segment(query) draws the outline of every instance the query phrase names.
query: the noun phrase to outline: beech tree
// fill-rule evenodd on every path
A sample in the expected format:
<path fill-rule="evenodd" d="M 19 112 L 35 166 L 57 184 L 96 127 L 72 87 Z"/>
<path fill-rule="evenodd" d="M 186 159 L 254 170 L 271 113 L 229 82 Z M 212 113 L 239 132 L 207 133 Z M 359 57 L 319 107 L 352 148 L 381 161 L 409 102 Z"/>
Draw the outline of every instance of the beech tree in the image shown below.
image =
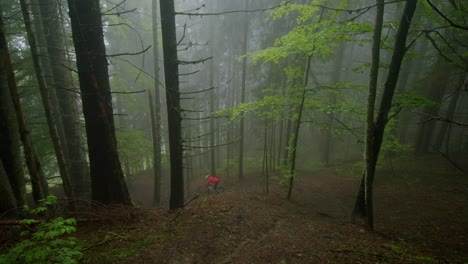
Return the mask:
<path fill-rule="evenodd" d="M 393 53 L 383 91 L 376 119 L 374 121 L 374 109 L 376 94 L 376 86 L 378 74 L 379 56 L 380 42 L 381 36 L 379 32 L 382 28 L 384 9 L 384 1 L 377 0 L 378 11 L 376 14 L 376 23 L 374 37 L 373 56 L 370 77 L 369 86 L 366 133 L 365 169 L 356 201 L 356 205 L 352 216 L 365 216 L 367 225 L 372 230 L 374 229 L 373 206 L 373 184 L 377 162 L 382 144 L 386 125 L 391 118 L 390 112 L 403 58 L 408 49 L 406 45 L 406 41 L 413 16 L 416 9 L 417 0 L 408 0 L 403 11 L 393 49 Z M 364 207 L 366 211 L 362 211 Z"/>

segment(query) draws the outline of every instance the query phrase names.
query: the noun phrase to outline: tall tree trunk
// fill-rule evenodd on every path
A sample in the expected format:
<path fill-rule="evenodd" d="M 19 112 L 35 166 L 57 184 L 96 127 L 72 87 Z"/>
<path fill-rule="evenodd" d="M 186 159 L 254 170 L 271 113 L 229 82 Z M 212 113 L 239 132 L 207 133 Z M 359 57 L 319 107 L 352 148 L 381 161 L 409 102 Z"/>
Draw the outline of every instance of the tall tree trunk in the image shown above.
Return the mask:
<path fill-rule="evenodd" d="M 244 135 L 244 115 L 242 112 L 240 116 L 239 137 L 239 161 L 238 165 L 239 181 L 242 181 L 244 176 L 243 173 L 244 165 L 243 167 L 244 155 L 244 140 L 245 142 Z M 246 79 L 246 75 L 247 59 L 245 55 L 242 60 L 242 76 L 241 91 L 241 95 L 240 102 L 241 104 L 245 102 Z M 245 13 L 242 44 L 242 54 L 247 54 L 248 36 L 248 32 L 249 24 L 248 17 L 247 13 Z M 249 0 L 244 0 L 244 9 L 247 10 L 249 5 Z"/>
<path fill-rule="evenodd" d="M 2 161 L 0 159 L 0 214 L 1 214 L 10 210 L 18 207 L 17 200 L 15 197 L 12 187 L 10 184 L 9 179 L 4 168 Z"/>
<path fill-rule="evenodd" d="M 25 0 L 20 0 L 22 13 L 32 56 L 36 76 L 39 86 L 42 102 L 45 112 L 48 126 L 57 161 L 62 181 L 64 192 L 67 197 L 74 197 L 73 191 L 71 185 L 67 167 L 60 142 L 53 112 L 49 96 L 49 92 L 44 78 L 42 74 L 42 69 L 39 61 L 39 57 L 35 35 L 32 30 L 32 25 L 27 3 Z"/>
<path fill-rule="evenodd" d="M 176 30 L 175 19 L 174 0 L 160 1 L 161 22 L 163 45 L 164 64 L 165 74 L 168 120 L 169 140 L 170 156 L 171 178 L 170 210 L 184 207 L 184 188 L 183 165 L 183 154 L 181 132 L 181 124 L 182 120 L 181 115 L 178 67 Z"/>
<path fill-rule="evenodd" d="M 459 97 L 463 83 L 465 78 L 465 74 L 460 74 L 456 80 L 454 85 L 455 89 L 450 95 L 450 99 L 448 107 L 446 113 L 445 118 L 448 120 L 453 120 Z M 442 151 L 442 145 L 444 141 L 444 138 L 448 138 L 446 139 L 449 140 L 449 135 L 448 135 L 450 130 L 451 124 L 445 121 L 442 125 L 435 139 L 434 146 L 433 146 L 435 150 Z M 450 153 L 446 153 L 447 155 Z"/>
<path fill-rule="evenodd" d="M 432 101 L 438 103 L 442 104 L 443 97 L 453 76 L 452 73 L 457 69 L 453 66 L 447 66 L 443 57 L 439 57 L 432 71 L 431 75 L 427 81 L 427 92 L 426 97 Z M 418 129 L 418 135 L 415 148 L 416 155 L 419 155 L 427 153 L 433 149 L 431 144 L 436 127 L 436 121 L 426 122 L 422 121 Z M 440 106 L 424 106 L 422 112 L 430 116 L 436 116 L 439 114 Z"/>
<path fill-rule="evenodd" d="M 83 142 L 77 103 L 77 98 L 70 70 L 66 67 L 70 65 L 68 57 L 68 48 L 62 28 L 63 22 L 60 18 L 60 7 L 57 1 L 53 0 L 42 0 L 39 6 L 44 29 L 47 29 L 46 42 L 49 60 L 55 64 L 51 68 L 53 80 L 50 86 L 51 92 L 55 89 L 55 95 L 60 114 L 58 115 L 60 119 L 56 120 L 58 129 L 62 131 L 63 138 L 61 140 L 65 158 L 69 168 L 69 172 L 73 193 L 80 197 L 84 197 L 90 193 L 89 186 L 89 177 L 88 166 L 82 142 Z M 59 127 L 59 120 L 62 128 Z"/>
<path fill-rule="evenodd" d="M 377 153 L 374 153 L 375 145 L 375 128 L 374 117 L 379 69 L 380 57 L 381 36 L 383 24 L 384 8 L 384 0 L 377 0 L 377 11 L 375 19 L 372 52 L 372 57 L 368 90 L 366 123 L 365 146 L 364 160 L 365 164 L 364 181 L 364 187 L 365 213 L 360 214 L 367 216 L 367 224 L 372 231 L 373 227 L 373 181 L 377 159 L 376 157 Z M 356 201 L 355 209 L 362 209 Z M 352 216 L 359 215 L 356 211 Z M 362 193 L 357 196 L 361 198 Z M 359 190 L 362 191 L 361 187 Z"/>
<path fill-rule="evenodd" d="M 373 206 L 373 182 L 375 174 L 375 170 L 384 134 L 385 127 L 389 120 L 388 115 L 391 109 L 392 101 L 399 75 L 402 61 L 406 52 L 406 41 L 412 18 L 416 8 L 417 0 L 407 0 L 400 22 L 400 25 L 398 29 L 388 73 L 376 120 L 373 124 L 372 131 L 369 130 L 372 128 L 366 128 L 366 153 L 365 161 L 366 165 L 365 174 L 365 198 L 367 227 L 372 230 L 374 229 Z M 384 6 L 382 2 L 377 6 Z M 370 122 L 368 117 L 367 122 Z"/>
<path fill-rule="evenodd" d="M 296 121 L 294 130 L 292 134 L 291 145 L 290 144 L 291 152 L 289 162 L 290 168 L 289 175 L 289 185 L 288 190 L 287 199 L 290 200 L 292 193 L 293 186 L 295 177 L 295 170 L 297 150 L 297 144 L 299 136 L 300 129 L 303 111 L 305 101 L 305 97 L 307 92 L 307 87 L 309 78 L 309 74 L 311 61 L 312 56 L 310 54 L 307 59 L 306 66 L 304 74 L 304 80 L 301 95 L 301 101 L 298 110 L 298 118 Z"/>
<path fill-rule="evenodd" d="M 25 204 L 25 181 L 22 161 L 20 149 L 20 140 L 18 131 L 18 125 L 15 112 L 6 77 L 6 71 L 4 64 L 0 62 L 0 160 L 3 164 L 4 169 L 7 176 L 17 202 L 21 205 Z M 0 50 L 0 56 L 3 56 L 3 50 Z M 1 57 L 2 61 L 3 62 L 3 57 Z"/>
<path fill-rule="evenodd" d="M 160 144 L 157 144 L 157 140 L 156 138 L 158 135 L 158 129 L 156 120 L 155 116 L 155 112 L 151 90 L 148 90 L 151 121 L 152 134 L 153 144 L 153 159 L 154 181 L 153 206 L 157 207 L 160 206 L 161 190 L 161 175 L 160 158 L 161 152 L 160 148 Z M 158 163 L 159 160 L 159 165 Z"/>
<path fill-rule="evenodd" d="M 162 176 L 161 157 L 161 115 L 160 82 L 161 84 L 160 77 L 159 52 L 158 31 L 158 23 L 157 18 L 159 17 L 158 6 L 158 0 L 152 0 L 152 11 L 153 39 L 154 63 L 155 92 L 154 107 L 150 106 L 154 112 L 152 120 L 153 150 L 153 163 L 155 183 L 154 185 L 153 206 L 159 206 L 161 202 L 161 180 Z"/>
<path fill-rule="evenodd" d="M 27 128 L 21 104 L 17 85 L 10 55 L 3 22 L 2 10 L 0 8 L 0 72 L 5 72 L 11 98 L 15 111 L 18 125 L 18 129 L 21 141 L 23 144 L 24 153 L 31 180 L 33 192 L 33 197 L 36 202 L 45 197 L 48 193 L 47 184 L 41 184 L 45 182 L 44 175 L 40 169 L 40 162 L 34 152 L 29 131 Z"/>
<path fill-rule="evenodd" d="M 92 199 L 105 204 L 123 204 L 130 205 L 131 203 L 118 155 L 112 106 L 112 102 L 102 24 L 99 0 L 68 0 L 69 9 L 78 70 L 88 145 L 92 194 Z"/>

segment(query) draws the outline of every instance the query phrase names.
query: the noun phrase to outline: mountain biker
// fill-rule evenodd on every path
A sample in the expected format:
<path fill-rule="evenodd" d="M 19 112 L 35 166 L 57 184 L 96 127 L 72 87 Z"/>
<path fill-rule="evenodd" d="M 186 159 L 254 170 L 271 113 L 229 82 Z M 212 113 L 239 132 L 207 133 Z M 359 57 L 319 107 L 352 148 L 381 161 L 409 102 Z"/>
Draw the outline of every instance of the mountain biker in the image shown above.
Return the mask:
<path fill-rule="evenodd" d="M 208 188 L 213 187 L 213 190 L 216 190 L 218 186 L 219 182 L 219 177 L 215 176 L 213 176 L 207 175 L 206 178 L 207 180 L 205 186 L 206 187 Z"/>

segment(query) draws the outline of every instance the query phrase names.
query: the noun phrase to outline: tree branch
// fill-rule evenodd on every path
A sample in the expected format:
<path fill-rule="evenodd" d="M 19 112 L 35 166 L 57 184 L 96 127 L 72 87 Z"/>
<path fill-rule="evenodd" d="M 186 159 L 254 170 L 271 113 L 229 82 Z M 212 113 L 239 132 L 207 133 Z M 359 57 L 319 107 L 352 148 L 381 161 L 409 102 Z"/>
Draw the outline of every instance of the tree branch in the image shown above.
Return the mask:
<path fill-rule="evenodd" d="M 113 57 L 129 55 L 131 56 L 133 55 L 137 55 L 142 54 L 149 50 L 152 46 L 151 45 L 141 51 L 133 53 L 120 53 L 107 55 L 107 57 Z"/>
<path fill-rule="evenodd" d="M 465 30 L 468 30 L 468 27 L 460 25 L 457 24 L 453 22 L 446 16 L 433 4 L 432 4 L 430 0 L 426 0 L 426 1 L 431 7 L 434 11 L 453 27 Z"/>
<path fill-rule="evenodd" d="M 175 15 L 196 16 L 212 16 L 229 14 L 238 13 L 245 13 L 260 12 L 272 10 L 280 7 L 284 5 L 290 4 L 288 3 L 290 2 L 285 2 L 278 5 L 269 8 L 250 10 L 237 10 L 221 12 L 211 13 L 204 13 L 184 12 L 175 12 Z M 199 8 L 196 10 L 200 9 L 202 8 Z"/>
<path fill-rule="evenodd" d="M 203 63 L 208 60 L 212 59 L 214 57 L 210 57 L 206 58 L 194 61 L 180 61 L 179 59 L 178 64 L 183 65 L 187 65 L 196 64 Z"/>

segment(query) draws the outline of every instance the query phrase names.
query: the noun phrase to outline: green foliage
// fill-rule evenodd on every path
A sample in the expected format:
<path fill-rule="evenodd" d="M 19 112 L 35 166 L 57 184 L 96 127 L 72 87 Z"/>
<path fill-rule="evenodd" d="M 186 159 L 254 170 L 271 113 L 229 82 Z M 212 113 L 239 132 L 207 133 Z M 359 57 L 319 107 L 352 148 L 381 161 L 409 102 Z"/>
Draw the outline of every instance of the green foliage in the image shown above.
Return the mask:
<path fill-rule="evenodd" d="M 278 172 L 279 170 L 279 174 L 278 176 L 274 176 L 272 177 L 278 181 L 280 185 L 285 187 L 289 185 L 289 181 L 291 178 L 292 177 L 298 177 L 299 175 L 296 170 L 292 175 L 291 172 L 291 168 L 288 166 L 282 166 L 277 168 Z"/>
<path fill-rule="evenodd" d="M 383 245 L 384 247 L 389 249 L 393 252 L 398 255 L 402 255 L 403 254 L 403 250 L 399 247 L 396 245 L 392 243 L 387 243 Z"/>
<path fill-rule="evenodd" d="M 152 155 L 152 142 L 146 138 L 144 131 L 136 130 L 131 131 L 117 131 L 117 137 L 119 153 L 121 156 L 122 160 L 131 164 L 140 164 L 141 160 L 145 160 Z"/>
<path fill-rule="evenodd" d="M 34 231 L 24 230 L 20 235 L 27 238 L 20 242 L 6 254 L 0 255 L 0 263 L 65 263 L 69 264 L 76 263 L 82 258 L 83 254 L 81 253 L 82 247 L 80 241 L 73 237 L 64 236 L 76 232 L 76 220 L 72 218 L 65 219 L 61 217 L 58 217 L 41 223 L 36 226 Z M 46 198 L 41 200 L 38 208 L 32 209 L 25 207 L 25 211 L 33 215 L 37 215 L 47 211 L 48 206 L 54 205 L 57 201 L 57 197 L 50 195 Z M 23 219 L 20 223 L 32 229 L 32 225 L 38 221 L 34 219 Z"/>
<path fill-rule="evenodd" d="M 410 92 L 406 93 L 403 93 L 396 95 L 394 101 L 395 101 L 395 105 L 401 108 L 406 108 L 410 107 L 412 108 L 429 106 L 427 107 L 437 107 L 440 105 L 439 104 L 420 95 L 413 93 L 408 93 Z"/>
<path fill-rule="evenodd" d="M 315 55 L 317 59 L 325 60 L 333 53 L 333 49 L 338 45 L 350 41 L 368 41 L 368 40 L 355 38 L 355 36 L 366 33 L 370 33 L 373 29 L 371 25 L 367 23 L 359 23 L 351 21 L 342 22 L 338 21 L 339 13 L 326 13 L 326 19 L 320 19 L 321 15 L 319 5 L 323 3 L 323 0 L 316 0 L 306 4 L 288 4 L 274 10 L 272 13 L 272 19 L 279 19 L 293 15 L 296 15 L 296 26 L 284 36 L 276 40 L 273 47 L 247 54 L 252 58 L 255 64 L 261 61 L 278 63 L 280 59 L 296 54 Z"/>

